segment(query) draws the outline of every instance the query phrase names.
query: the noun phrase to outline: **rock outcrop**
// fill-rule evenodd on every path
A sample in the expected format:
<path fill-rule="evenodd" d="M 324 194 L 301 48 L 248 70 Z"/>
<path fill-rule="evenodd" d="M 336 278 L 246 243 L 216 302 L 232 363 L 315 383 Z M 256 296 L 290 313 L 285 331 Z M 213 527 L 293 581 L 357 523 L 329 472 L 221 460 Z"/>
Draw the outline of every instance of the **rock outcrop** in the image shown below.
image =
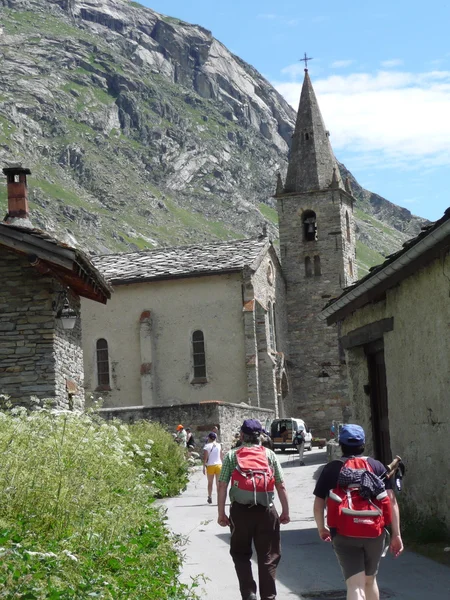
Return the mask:
<path fill-rule="evenodd" d="M 0 0 L 2 29 L 0 35 L 0 48 L 3 59 L 0 64 L 0 163 L 21 161 L 31 168 L 30 197 L 36 224 L 96 252 L 103 252 L 256 235 L 265 222 L 274 238 L 277 233 L 273 199 L 277 170 L 284 172 L 296 112 L 256 70 L 237 57 L 202 27 L 159 14 L 128 0 Z M 388 253 L 418 231 L 423 221 L 360 187 L 352 180 L 362 213 L 357 215 L 362 244 L 373 252 Z M 5 191 L 1 189 L 0 203 L 5 204 Z"/>

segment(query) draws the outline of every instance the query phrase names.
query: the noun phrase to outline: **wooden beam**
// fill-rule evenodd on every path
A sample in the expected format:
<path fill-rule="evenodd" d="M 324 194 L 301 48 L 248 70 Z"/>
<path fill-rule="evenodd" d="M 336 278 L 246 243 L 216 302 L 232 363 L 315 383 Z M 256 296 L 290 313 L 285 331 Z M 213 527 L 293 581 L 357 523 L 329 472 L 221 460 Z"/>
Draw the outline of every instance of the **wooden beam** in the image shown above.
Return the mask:
<path fill-rule="evenodd" d="M 371 343 L 383 337 L 383 334 L 394 329 L 394 318 L 390 317 L 369 324 L 356 329 L 350 332 L 341 338 L 341 343 L 343 348 L 346 349 Z"/>

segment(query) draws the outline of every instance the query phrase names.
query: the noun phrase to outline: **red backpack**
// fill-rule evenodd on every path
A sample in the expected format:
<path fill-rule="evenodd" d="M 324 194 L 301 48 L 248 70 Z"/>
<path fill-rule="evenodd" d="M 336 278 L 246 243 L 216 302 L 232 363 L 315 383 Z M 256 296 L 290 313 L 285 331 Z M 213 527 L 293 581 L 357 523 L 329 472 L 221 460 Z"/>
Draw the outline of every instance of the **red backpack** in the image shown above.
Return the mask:
<path fill-rule="evenodd" d="M 375 538 L 382 534 L 384 527 L 391 523 L 391 503 L 382 481 L 374 474 L 371 466 L 366 457 L 351 457 L 345 460 L 341 469 L 340 478 L 344 467 L 350 471 L 344 471 L 348 476 L 348 485 L 339 485 L 329 492 L 327 503 L 327 523 L 329 528 L 335 528 L 340 535 L 350 537 Z M 378 488 L 373 496 L 365 489 L 363 494 L 362 486 L 356 482 L 367 473 L 372 474 L 369 478 Z"/>
<path fill-rule="evenodd" d="M 236 450 L 236 457 L 237 465 L 233 471 L 231 477 L 230 500 L 243 504 L 253 506 L 257 504 L 265 506 L 269 506 L 273 503 L 275 482 L 273 469 L 269 463 L 265 446 L 242 446 Z"/>

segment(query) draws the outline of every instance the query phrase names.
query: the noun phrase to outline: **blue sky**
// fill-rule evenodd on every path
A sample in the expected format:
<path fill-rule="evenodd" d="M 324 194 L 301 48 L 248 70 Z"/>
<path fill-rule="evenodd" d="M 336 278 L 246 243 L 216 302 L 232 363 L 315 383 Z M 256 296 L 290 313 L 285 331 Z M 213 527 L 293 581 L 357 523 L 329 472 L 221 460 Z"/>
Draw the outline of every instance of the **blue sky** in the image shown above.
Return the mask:
<path fill-rule="evenodd" d="M 440 218 L 450 203 L 450 65 L 450 3 L 445 1 L 391 0 L 346 0 L 340 3 L 330 0 L 227 0 L 139 0 L 145 5 L 157 11 L 207 28 L 233 52 L 252 65 L 272 83 L 293 106 L 297 108 L 304 68 L 298 60 L 306 50 L 314 59 L 308 66 L 336 156 L 354 175 L 361 185 L 418 215 L 434 220 Z"/>

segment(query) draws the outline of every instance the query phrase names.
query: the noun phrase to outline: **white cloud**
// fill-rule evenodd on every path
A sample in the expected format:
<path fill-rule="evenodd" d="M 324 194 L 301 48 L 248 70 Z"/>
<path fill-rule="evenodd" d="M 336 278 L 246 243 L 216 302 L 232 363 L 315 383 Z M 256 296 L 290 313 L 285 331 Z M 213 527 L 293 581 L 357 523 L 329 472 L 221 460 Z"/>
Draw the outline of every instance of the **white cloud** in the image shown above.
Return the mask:
<path fill-rule="evenodd" d="M 314 86 L 325 122 L 331 133 L 332 145 L 338 156 L 344 152 L 352 154 L 352 166 L 379 168 L 389 166 L 405 169 L 414 169 L 419 162 L 426 168 L 450 164 L 450 120 L 448 116 L 450 104 L 450 71 L 432 71 L 418 74 L 414 73 L 393 71 L 381 71 L 377 73 L 356 73 L 345 76 L 333 76 L 313 81 Z M 293 107 L 297 107 L 302 84 L 298 82 L 274 83 L 278 90 Z"/>
<path fill-rule="evenodd" d="M 381 66 L 384 68 L 390 68 L 397 67 L 403 65 L 404 60 L 400 59 L 390 59 L 381 62 Z"/>
<path fill-rule="evenodd" d="M 297 18 L 275 14 L 276 13 L 261 13 L 256 16 L 257 19 L 265 20 L 270 21 L 275 21 L 280 24 L 284 26 L 294 26 L 298 25 L 299 21 Z"/>
<path fill-rule="evenodd" d="M 335 61 L 331 64 L 331 68 L 344 68 L 349 66 L 355 62 L 355 61 L 350 59 L 348 60 L 339 60 Z"/>

